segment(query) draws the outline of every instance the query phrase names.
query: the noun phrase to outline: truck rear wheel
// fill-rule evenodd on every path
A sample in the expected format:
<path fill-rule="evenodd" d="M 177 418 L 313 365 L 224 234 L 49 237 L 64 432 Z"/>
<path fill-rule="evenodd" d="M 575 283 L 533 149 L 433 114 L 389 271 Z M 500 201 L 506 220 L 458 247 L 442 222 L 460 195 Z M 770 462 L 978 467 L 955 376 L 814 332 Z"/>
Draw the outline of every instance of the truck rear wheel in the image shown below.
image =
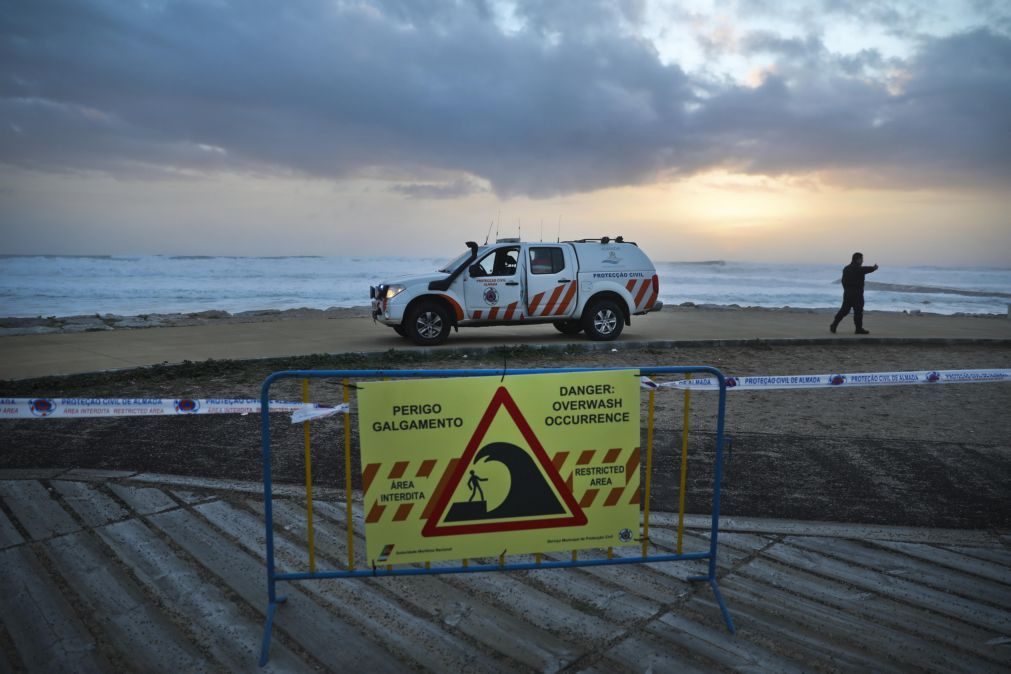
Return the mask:
<path fill-rule="evenodd" d="M 559 321 L 554 321 L 552 326 L 561 333 L 567 335 L 575 335 L 583 330 L 583 326 L 579 320 L 561 320 Z"/>
<path fill-rule="evenodd" d="M 418 345 L 427 346 L 442 344 L 448 338 L 450 327 L 449 315 L 445 307 L 436 301 L 422 301 L 411 310 L 404 324 L 404 328 L 407 336 Z"/>
<path fill-rule="evenodd" d="M 594 300 L 584 314 L 582 320 L 582 326 L 588 338 L 594 341 L 608 341 L 616 339 L 622 332 L 624 325 L 624 319 L 621 309 L 615 301 L 608 299 Z"/>

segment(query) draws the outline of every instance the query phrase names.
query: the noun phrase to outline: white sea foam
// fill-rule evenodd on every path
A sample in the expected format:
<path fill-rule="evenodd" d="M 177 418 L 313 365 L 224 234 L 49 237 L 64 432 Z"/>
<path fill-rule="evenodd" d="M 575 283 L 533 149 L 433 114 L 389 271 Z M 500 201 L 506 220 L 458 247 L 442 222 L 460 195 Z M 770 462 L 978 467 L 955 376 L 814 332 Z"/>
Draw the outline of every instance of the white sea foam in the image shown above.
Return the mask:
<path fill-rule="evenodd" d="M 99 314 L 135 315 L 153 313 L 183 313 L 214 309 L 235 312 L 266 309 L 349 307 L 368 304 L 368 286 L 398 277 L 432 272 L 447 261 L 443 259 L 402 257 L 244 257 L 156 256 L 0 256 L 0 316 L 61 316 Z M 835 308 L 841 300 L 841 265 L 764 264 L 723 261 L 701 262 L 657 262 L 662 301 L 670 306 L 684 303 L 770 307 Z M 867 309 L 940 313 L 1006 314 L 1011 292 L 1011 268 L 884 267 L 868 278 Z"/>

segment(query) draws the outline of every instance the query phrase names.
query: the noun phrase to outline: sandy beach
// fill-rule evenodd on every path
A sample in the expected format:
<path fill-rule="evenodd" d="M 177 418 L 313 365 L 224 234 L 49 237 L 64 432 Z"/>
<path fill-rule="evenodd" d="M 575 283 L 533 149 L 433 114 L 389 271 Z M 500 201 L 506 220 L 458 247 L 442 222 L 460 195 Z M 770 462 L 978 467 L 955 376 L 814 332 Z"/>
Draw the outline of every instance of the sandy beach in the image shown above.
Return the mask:
<path fill-rule="evenodd" d="M 427 354 L 388 328 L 373 322 L 364 308 L 323 310 L 258 311 L 233 315 L 218 311 L 183 314 L 26 319 L 0 319 L 0 380 L 30 378 L 206 360 L 273 358 L 348 353 L 375 353 L 393 350 Z M 480 350 L 491 348 L 522 346 L 563 350 L 570 344 L 579 348 L 626 349 L 660 344 L 668 346 L 693 342 L 734 344 L 751 340 L 817 340 L 831 344 L 856 340 L 867 343 L 895 340 L 1011 340 L 1011 320 L 1001 316 L 917 314 L 868 311 L 865 323 L 872 335 L 856 337 L 850 318 L 843 322 L 835 336 L 827 330 L 833 310 L 694 307 L 665 307 L 661 312 L 635 318 L 615 343 L 593 343 L 580 336 L 562 336 L 549 325 L 473 328 L 463 328 L 430 352 L 460 349 Z"/>
<path fill-rule="evenodd" d="M 76 354 L 78 367 L 93 373 L 25 378 L 4 382 L 4 396 L 258 398 L 260 384 L 270 372 L 285 369 L 500 368 L 711 364 L 734 376 L 1011 367 L 1011 344 L 1007 319 L 869 314 L 872 338 L 828 334 L 825 316 L 806 312 L 684 310 L 637 321 L 621 340 L 602 346 L 561 337 L 550 327 L 529 327 L 520 340 L 507 330 L 463 330 L 440 349 L 421 350 L 361 316 L 247 322 L 243 318 L 227 324 L 0 338 L 7 375 L 20 365 L 16 345 L 25 339 L 41 350 L 47 340 L 61 340 L 54 350 Z M 1010 385 L 999 383 L 827 390 L 732 392 L 728 400 L 727 430 L 731 439 L 724 493 L 725 514 L 827 521 L 975 528 L 1011 527 L 1006 487 L 1011 479 Z M 258 418 L 230 416 L 211 417 L 4 421 L 2 468 L 64 467 L 131 470 L 252 480 L 260 479 Z M 677 458 L 683 409 L 681 393 L 658 392 L 654 506 L 662 510 L 676 510 Z M 715 396 L 696 393 L 691 408 L 692 437 L 688 495 L 689 511 L 706 512 L 711 483 Z M 324 421 L 314 428 L 314 454 L 321 485 L 342 485 L 341 423 Z M 274 479 L 296 483 L 302 478 L 301 433 L 279 418 Z M 130 368 L 123 357 L 131 339 L 142 337 L 157 360 Z M 341 394 L 335 384 L 313 384 L 312 401 L 338 403 Z M 343 348 L 341 353 L 321 354 L 323 338 L 335 353 L 349 332 L 369 348 Z M 109 339 L 109 354 L 119 348 L 119 361 L 102 361 L 90 340 Z M 183 364 L 159 364 L 181 343 L 191 354 Z M 272 392 L 277 399 L 298 399 L 298 386 L 289 381 Z M 674 325 L 694 338 L 677 342 L 662 333 Z M 319 331 L 314 339 L 288 341 L 269 329 L 282 329 L 300 339 Z M 197 340 L 217 333 L 227 351 L 216 351 L 218 342 Z M 105 362 L 114 362 L 114 371 L 94 373 Z M 48 366 L 58 375 L 70 359 Z M 649 328 L 662 338 L 648 341 Z M 35 362 L 36 373 L 48 365 Z"/>

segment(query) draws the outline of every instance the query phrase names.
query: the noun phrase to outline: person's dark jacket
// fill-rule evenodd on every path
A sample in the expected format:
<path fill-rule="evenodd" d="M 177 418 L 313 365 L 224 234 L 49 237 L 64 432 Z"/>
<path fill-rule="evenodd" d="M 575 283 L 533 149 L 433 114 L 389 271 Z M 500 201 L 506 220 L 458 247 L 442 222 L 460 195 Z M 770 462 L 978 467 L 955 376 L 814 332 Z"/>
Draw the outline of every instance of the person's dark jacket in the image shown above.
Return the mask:
<path fill-rule="evenodd" d="M 871 273 L 876 270 L 876 266 L 862 266 L 856 263 L 852 263 L 843 269 L 842 276 L 842 284 L 845 292 L 862 292 L 864 288 L 865 275 Z"/>

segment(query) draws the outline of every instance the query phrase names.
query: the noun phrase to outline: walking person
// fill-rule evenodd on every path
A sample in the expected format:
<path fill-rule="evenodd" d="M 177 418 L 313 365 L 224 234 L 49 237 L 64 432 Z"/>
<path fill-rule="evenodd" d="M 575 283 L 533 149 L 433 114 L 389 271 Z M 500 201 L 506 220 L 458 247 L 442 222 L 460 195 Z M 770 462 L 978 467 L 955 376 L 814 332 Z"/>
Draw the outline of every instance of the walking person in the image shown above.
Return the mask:
<path fill-rule="evenodd" d="M 835 333 L 841 320 L 847 316 L 852 308 L 854 316 L 854 322 L 856 327 L 855 334 L 870 334 L 863 327 L 864 287 L 865 276 L 877 270 L 879 265 L 863 266 L 863 255 L 859 251 L 853 254 L 851 263 L 843 269 L 841 281 L 844 289 L 842 306 L 835 316 L 830 326 L 830 332 Z"/>
<path fill-rule="evenodd" d="M 470 470 L 470 477 L 468 481 L 468 487 L 470 487 L 471 491 L 470 497 L 468 498 L 468 502 L 472 501 L 480 492 L 480 501 L 485 501 L 485 497 L 482 489 L 480 483 L 488 480 L 488 478 L 482 478 L 478 476 L 474 470 Z"/>

